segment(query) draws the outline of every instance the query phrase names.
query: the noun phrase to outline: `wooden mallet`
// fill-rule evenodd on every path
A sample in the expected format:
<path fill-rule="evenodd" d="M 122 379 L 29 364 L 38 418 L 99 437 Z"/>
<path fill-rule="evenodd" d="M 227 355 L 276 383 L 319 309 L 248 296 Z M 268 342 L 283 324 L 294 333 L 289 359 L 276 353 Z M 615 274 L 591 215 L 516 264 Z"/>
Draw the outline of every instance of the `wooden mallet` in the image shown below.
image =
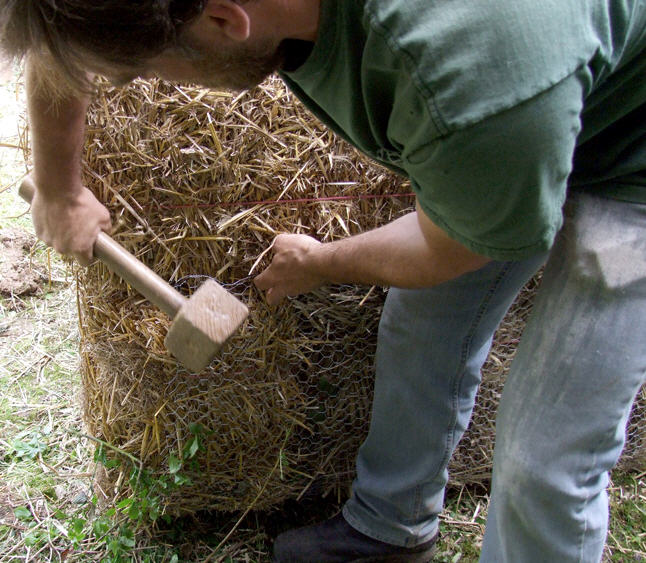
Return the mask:
<path fill-rule="evenodd" d="M 111 238 L 104 232 L 100 232 L 93 248 L 93 254 L 111 270 L 168 315 L 173 321 L 165 339 L 165 345 L 170 353 L 182 364 L 193 372 L 199 372 L 208 366 L 226 340 L 235 332 L 248 315 L 248 309 L 244 304 L 213 280 L 205 281 L 189 299 L 185 297 Z M 19 195 L 30 204 L 36 189 L 30 178 L 26 178 L 20 186 Z"/>

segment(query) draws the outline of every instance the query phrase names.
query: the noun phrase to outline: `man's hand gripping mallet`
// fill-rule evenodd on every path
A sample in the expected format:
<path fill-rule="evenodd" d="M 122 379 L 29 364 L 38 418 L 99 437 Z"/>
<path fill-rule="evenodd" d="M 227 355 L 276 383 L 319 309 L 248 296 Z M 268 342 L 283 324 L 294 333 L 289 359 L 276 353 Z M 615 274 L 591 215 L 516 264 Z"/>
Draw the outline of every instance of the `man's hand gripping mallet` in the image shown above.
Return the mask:
<path fill-rule="evenodd" d="M 247 307 L 213 280 L 206 280 L 190 298 L 186 298 L 131 254 L 104 232 L 100 232 L 93 247 L 93 254 L 110 269 L 168 315 L 173 321 L 165 340 L 165 345 L 171 354 L 182 364 L 193 372 L 198 372 L 206 368 L 224 343 L 238 328 L 248 315 Z M 35 192 L 35 186 L 30 178 L 25 178 L 18 192 L 24 200 L 30 203 Z"/>

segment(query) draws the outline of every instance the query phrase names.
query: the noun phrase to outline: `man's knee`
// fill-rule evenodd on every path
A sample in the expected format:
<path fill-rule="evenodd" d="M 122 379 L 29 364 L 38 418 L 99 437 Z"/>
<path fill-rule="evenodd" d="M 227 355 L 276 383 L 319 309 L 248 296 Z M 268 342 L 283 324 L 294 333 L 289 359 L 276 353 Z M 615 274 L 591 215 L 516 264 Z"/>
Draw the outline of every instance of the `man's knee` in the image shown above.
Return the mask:
<path fill-rule="evenodd" d="M 537 503 L 545 506 L 567 504 L 574 506 L 580 503 L 584 504 L 603 492 L 608 483 L 608 464 L 605 460 L 608 456 L 599 450 L 588 448 L 578 448 L 570 442 L 564 445 L 558 436 L 551 436 L 541 431 L 538 424 L 535 432 L 522 437 L 520 433 L 510 432 L 511 436 L 503 434 L 498 437 L 494 455 L 494 472 L 497 489 L 517 498 L 517 503 L 530 505 Z"/>

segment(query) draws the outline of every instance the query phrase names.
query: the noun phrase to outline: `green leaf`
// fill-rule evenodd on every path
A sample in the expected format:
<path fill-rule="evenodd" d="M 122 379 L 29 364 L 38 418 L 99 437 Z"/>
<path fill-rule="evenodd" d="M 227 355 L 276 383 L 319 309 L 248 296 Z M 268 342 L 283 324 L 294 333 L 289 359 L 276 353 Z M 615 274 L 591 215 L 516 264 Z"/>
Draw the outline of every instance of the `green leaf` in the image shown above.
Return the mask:
<path fill-rule="evenodd" d="M 110 520 L 106 517 L 98 517 L 92 524 L 92 529 L 95 536 L 98 539 L 107 534 L 111 527 Z"/>
<path fill-rule="evenodd" d="M 180 474 L 176 474 L 174 478 L 174 480 L 175 484 L 180 486 L 185 484 L 190 485 L 191 481 L 189 477 Z"/>
<path fill-rule="evenodd" d="M 121 501 L 117 504 L 117 508 L 122 509 L 122 510 L 127 508 L 133 503 L 133 499 L 131 498 L 126 498 Z"/>
<path fill-rule="evenodd" d="M 47 488 L 42 491 L 44 496 L 50 501 L 54 501 L 58 500 L 57 491 L 53 488 Z"/>
<path fill-rule="evenodd" d="M 102 444 L 101 444 L 96 447 L 94 454 L 94 462 L 97 463 L 101 463 L 105 465 L 107 461 L 107 459 L 104 448 Z"/>
<path fill-rule="evenodd" d="M 106 451 L 102 443 L 95 449 L 94 456 L 94 461 L 103 465 L 106 469 L 110 469 L 119 466 L 121 463 L 118 458 L 108 459 Z"/>
<path fill-rule="evenodd" d="M 86 522 L 85 520 L 78 518 L 73 518 L 68 529 L 68 536 L 71 541 L 73 546 L 77 547 L 86 537 L 86 532 L 85 534 L 84 529 Z"/>
<path fill-rule="evenodd" d="M 136 503 L 132 503 L 128 511 L 128 515 L 131 520 L 138 520 L 141 518 L 142 512 L 141 507 Z"/>
<path fill-rule="evenodd" d="M 171 474 L 176 474 L 181 468 L 182 464 L 181 460 L 176 457 L 175 455 L 171 455 L 169 459 L 169 470 Z"/>
<path fill-rule="evenodd" d="M 160 514 L 159 507 L 155 505 L 154 505 L 150 507 L 148 515 L 149 519 L 154 522 L 158 519 Z"/>
<path fill-rule="evenodd" d="M 47 444 L 41 441 L 40 441 L 38 433 L 32 433 L 28 438 L 28 440 L 17 439 L 13 441 L 12 448 L 18 458 L 25 459 L 35 459 L 38 455 L 46 452 L 47 448 Z"/>
<path fill-rule="evenodd" d="M 131 472 L 130 482 L 133 486 L 146 487 L 150 486 L 153 482 L 152 477 L 149 471 L 145 469 L 134 467 Z"/>
<path fill-rule="evenodd" d="M 70 529 L 75 533 L 78 534 L 82 533 L 84 527 L 86 523 L 85 519 L 75 518 L 72 521 L 72 525 Z"/>
<path fill-rule="evenodd" d="M 119 459 L 108 459 L 104 464 L 105 468 L 107 469 L 111 469 L 115 467 L 118 467 L 121 463 Z"/>
<path fill-rule="evenodd" d="M 178 563 L 179 559 L 179 558 L 177 554 L 173 554 L 171 558 L 169 563 Z"/>
<path fill-rule="evenodd" d="M 24 521 L 28 521 L 32 519 L 32 515 L 30 511 L 27 507 L 22 506 L 14 509 L 14 514 L 19 520 Z"/>
<path fill-rule="evenodd" d="M 122 546 L 133 548 L 136 544 L 133 531 L 127 526 L 123 526 L 120 530 L 119 541 Z"/>
<path fill-rule="evenodd" d="M 33 547 L 38 546 L 45 543 L 48 539 L 48 535 L 46 531 L 37 529 L 32 531 L 24 537 L 24 541 L 25 545 L 29 547 Z"/>
<path fill-rule="evenodd" d="M 115 539 L 108 541 L 108 548 L 113 555 L 117 555 L 121 553 L 122 553 L 123 549 L 121 544 L 119 540 Z"/>
<path fill-rule="evenodd" d="M 188 452 L 189 454 L 188 458 L 193 458 L 199 449 L 199 441 L 197 436 L 196 436 L 191 440 Z"/>

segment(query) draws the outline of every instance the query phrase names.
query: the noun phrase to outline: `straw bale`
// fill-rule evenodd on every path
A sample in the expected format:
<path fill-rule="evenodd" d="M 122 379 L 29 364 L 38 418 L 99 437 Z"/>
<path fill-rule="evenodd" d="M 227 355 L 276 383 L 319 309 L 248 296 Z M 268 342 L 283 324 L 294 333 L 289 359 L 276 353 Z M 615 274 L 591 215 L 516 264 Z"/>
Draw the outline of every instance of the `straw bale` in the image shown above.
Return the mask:
<path fill-rule="evenodd" d="M 267 248 L 278 232 L 306 233 L 326 242 L 377 227 L 411 210 L 410 186 L 395 174 L 371 163 L 315 120 L 291 96 L 275 77 L 248 93 L 236 95 L 150 80 L 117 91 L 103 84 L 89 114 L 84 175 L 87 184 L 112 211 L 115 238 L 187 296 L 207 277 L 213 277 L 250 306 L 250 317 L 207 371 L 190 375 L 167 354 L 163 342 L 170 320 L 98 263 L 81 273 L 79 281 L 84 418 L 90 432 L 141 459 L 152 472 L 167 473 L 170 456 L 179 456 L 195 423 L 207 430 L 196 466 L 185 470 L 192 482 L 166 499 L 166 511 L 177 514 L 204 509 L 234 510 L 271 508 L 283 501 L 312 493 L 343 495 L 353 476 L 354 457 L 369 424 L 377 324 L 386 291 L 362 286 L 333 286 L 271 308 L 252 284 L 252 277 L 270 262 Z M 485 372 L 480 405 L 450 470 L 462 483 L 484 479 L 489 473 L 495 408 L 505 373 L 522 328 L 536 285 L 530 285 L 501 327 Z M 127 480 L 117 467 L 105 473 L 101 485 L 107 496 L 123 494 Z"/>
<path fill-rule="evenodd" d="M 187 295 L 208 277 L 214 277 L 251 307 L 250 318 L 216 361 L 203 374 L 187 374 L 166 352 L 162 343 L 170 321 L 98 263 L 81 275 L 80 285 L 85 420 L 91 433 L 140 458 L 149 468 L 167 472 L 170 455 L 178 456 L 190 435 L 190 426 L 198 422 L 210 432 L 204 451 L 197 454 L 199 470 L 188 472 L 193 484 L 170 498 L 167 509 L 181 513 L 206 508 L 234 510 L 250 506 L 265 508 L 306 492 L 336 490 L 351 479 L 354 457 L 369 420 L 375 335 L 384 292 L 381 288 L 335 286 L 270 309 L 252 283 L 252 277 L 270 262 L 266 250 L 278 232 L 301 232 L 329 241 L 375 227 L 411 210 L 410 188 L 388 171 L 369 164 L 299 107 L 275 78 L 241 97 L 152 81 L 120 91 L 103 87 L 89 115 L 85 182 L 113 212 L 115 238 Z M 104 480 L 104 490 L 124 481 L 115 469 Z"/>

